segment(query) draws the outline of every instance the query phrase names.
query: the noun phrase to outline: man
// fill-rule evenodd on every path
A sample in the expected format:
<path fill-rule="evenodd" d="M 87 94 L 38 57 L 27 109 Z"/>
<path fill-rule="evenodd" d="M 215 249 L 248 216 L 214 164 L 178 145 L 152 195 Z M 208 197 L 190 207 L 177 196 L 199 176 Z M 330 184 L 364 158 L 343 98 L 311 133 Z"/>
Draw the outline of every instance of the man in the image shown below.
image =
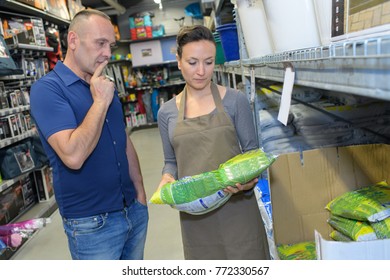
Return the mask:
<path fill-rule="evenodd" d="M 126 134 L 121 105 L 113 82 L 102 74 L 111 56 L 111 49 L 115 44 L 115 33 L 109 17 L 100 11 L 86 9 L 75 15 L 68 29 L 68 48 L 64 62 L 58 62 L 53 70 L 34 84 L 31 89 L 31 111 L 37 125 L 39 133 L 53 169 L 54 190 L 68 240 L 69 248 L 73 259 L 143 259 L 148 219 L 144 186 L 137 154 L 132 143 Z"/>

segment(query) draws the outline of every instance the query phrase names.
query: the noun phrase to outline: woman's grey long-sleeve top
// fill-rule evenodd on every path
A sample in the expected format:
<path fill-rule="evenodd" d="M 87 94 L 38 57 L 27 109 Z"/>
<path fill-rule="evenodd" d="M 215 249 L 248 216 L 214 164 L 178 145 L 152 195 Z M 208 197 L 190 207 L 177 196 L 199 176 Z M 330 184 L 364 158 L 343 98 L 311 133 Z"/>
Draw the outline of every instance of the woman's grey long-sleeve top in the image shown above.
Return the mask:
<path fill-rule="evenodd" d="M 241 92 L 231 88 L 227 88 L 226 93 L 222 101 L 225 111 L 229 115 L 236 130 L 236 134 L 243 153 L 244 152 L 258 148 L 258 143 L 251 109 L 247 97 Z M 164 163 L 162 174 L 169 173 L 177 180 L 177 166 L 175 153 L 172 145 L 172 141 L 177 121 L 178 113 L 178 109 L 176 105 L 176 96 L 163 104 L 158 112 L 158 125 L 163 145 Z M 210 113 L 214 115 L 217 111 L 216 109 Z"/>

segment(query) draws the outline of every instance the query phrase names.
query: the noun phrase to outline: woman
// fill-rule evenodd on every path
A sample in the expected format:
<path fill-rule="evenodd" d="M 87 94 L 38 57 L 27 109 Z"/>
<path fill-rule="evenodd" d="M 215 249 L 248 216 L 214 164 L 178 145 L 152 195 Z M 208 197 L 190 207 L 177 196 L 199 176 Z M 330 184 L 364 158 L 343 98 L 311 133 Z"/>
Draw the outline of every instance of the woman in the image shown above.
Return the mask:
<path fill-rule="evenodd" d="M 158 123 L 163 144 L 165 162 L 162 178 L 159 187 L 167 183 L 186 176 L 190 176 L 217 169 L 220 164 L 238 154 L 258 147 L 252 115 L 249 103 L 244 94 L 229 88 L 213 84 L 211 80 L 213 75 L 216 52 L 216 47 L 213 35 L 210 30 L 203 26 L 182 27 L 177 37 L 177 56 L 178 66 L 186 82 L 186 86 L 182 92 L 164 104 L 158 112 Z M 254 179 L 246 184 L 227 187 L 224 191 L 233 194 L 226 204 L 204 215 L 192 215 L 180 211 L 180 217 L 185 259 L 269 259 L 269 253 L 263 224 L 259 212 L 256 200 L 252 190 L 258 180 Z"/>

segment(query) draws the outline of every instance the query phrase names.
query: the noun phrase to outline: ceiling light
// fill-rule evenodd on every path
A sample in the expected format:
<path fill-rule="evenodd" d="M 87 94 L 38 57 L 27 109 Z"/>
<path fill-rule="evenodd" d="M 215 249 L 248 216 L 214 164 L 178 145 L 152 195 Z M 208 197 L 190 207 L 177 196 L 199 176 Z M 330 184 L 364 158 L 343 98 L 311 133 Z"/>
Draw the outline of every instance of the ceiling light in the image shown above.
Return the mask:
<path fill-rule="evenodd" d="M 124 14 L 126 12 L 126 8 L 120 4 L 115 0 L 102 0 L 109 5 L 117 11 L 118 11 L 119 14 Z"/>
<path fill-rule="evenodd" d="M 159 9 L 162 10 L 163 8 L 162 4 L 162 0 L 154 0 L 154 3 L 159 4 Z"/>

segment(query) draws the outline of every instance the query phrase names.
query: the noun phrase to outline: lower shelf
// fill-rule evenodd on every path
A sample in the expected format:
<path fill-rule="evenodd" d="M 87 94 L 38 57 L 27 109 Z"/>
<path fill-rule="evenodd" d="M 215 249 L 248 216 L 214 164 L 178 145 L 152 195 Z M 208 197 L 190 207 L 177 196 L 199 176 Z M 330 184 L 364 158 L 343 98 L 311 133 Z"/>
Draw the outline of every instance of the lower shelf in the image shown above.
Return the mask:
<path fill-rule="evenodd" d="M 54 196 L 47 201 L 48 202 L 43 202 L 37 203 L 34 205 L 23 214 L 16 220 L 16 222 L 21 221 L 23 221 L 36 218 L 46 218 L 51 216 L 58 207 Z M 13 250 L 8 249 L 0 255 L 0 260 L 7 260 L 9 259 L 21 249 L 25 244 L 29 242 L 29 240 L 34 237 L 32 235 L 30 238 L 23 240 L 23 241 L 22 245 L 17 248 Z M 38 233 L 38 231 L 33 234 L 33 235 Z M 44 227 L 43 229 L 40 230 L 44 230 Z"/>

